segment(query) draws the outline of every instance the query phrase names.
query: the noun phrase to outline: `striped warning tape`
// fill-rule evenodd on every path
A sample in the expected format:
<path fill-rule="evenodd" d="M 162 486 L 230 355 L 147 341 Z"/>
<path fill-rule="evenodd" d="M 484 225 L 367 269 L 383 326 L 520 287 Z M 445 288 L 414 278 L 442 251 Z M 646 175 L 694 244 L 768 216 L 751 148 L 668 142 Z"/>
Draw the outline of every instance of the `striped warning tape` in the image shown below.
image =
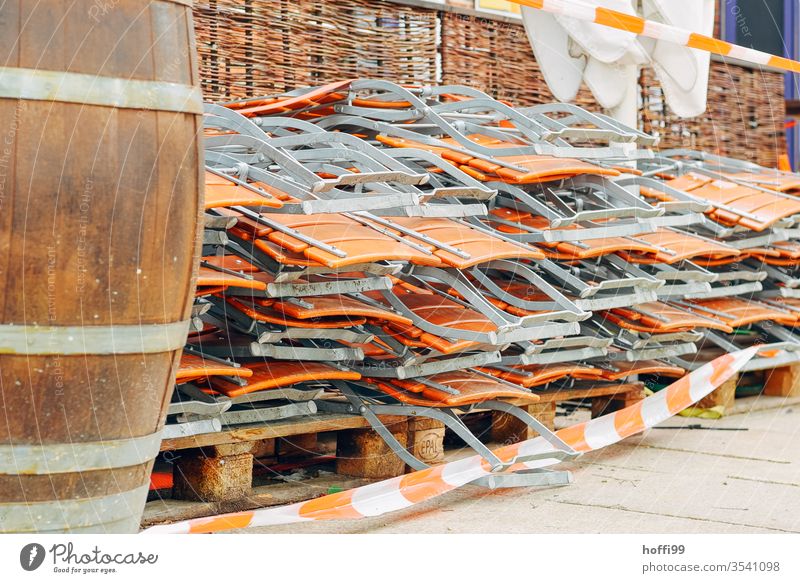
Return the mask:
<path fill-rule="evenodd" d="M 159 534 L 209 533 L 238 528 L 287 524 L 318 520 L 344 520 L 375 516 L 402 509 L 438 496 L 491 474 L 489 464 L 478 455 L 365 486 L 286 506 L 233 513 L 152 527 L 143 532 Z M 727 380 L 757 353 L 757 347 L 724 355 L 707 364 L 639 403 L 590 421 L 560 430 L 555 433 L 576 451 L 586 452 L 605 447 L 660 423 L 701 399 Z M 550 452 L 556 453 L 556 448 L 540 437 L 500 448 L 494 452 L 501 461 L 511 464 L 507 471 L 540 468 L 557 464 L 559 459 L 545 457 Z M 538 457 L 532 461 L 514 463 L 514 459 Z"/>
<path fill-rule="evenodd" d="M 790 59 L 734 44 L 674 26 L 649 20 L 633 15 L 602 7 L 597 7 L 575 0 L 510 0 L 517 4 L 555 14 L 598 24 L 657 40 L 663 40 L 684 46 L 738 59 L 759 65 L 765 65 L 800 74 L 800 62 Z"/>

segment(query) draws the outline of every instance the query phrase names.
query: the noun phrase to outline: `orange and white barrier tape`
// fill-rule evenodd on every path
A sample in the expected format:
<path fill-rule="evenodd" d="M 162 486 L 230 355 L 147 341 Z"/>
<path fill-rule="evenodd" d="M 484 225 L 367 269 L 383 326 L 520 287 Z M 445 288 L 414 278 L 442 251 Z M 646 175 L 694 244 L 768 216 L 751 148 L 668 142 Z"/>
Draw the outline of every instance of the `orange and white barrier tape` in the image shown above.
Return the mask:
<path fill-rule="evenodd" d="M 233 513 L 152 527 L 143 531 L 147 533 L 164 534 L 208 533 L 239 528 L 280 525 L 318 520 L 345 520 L 376 516 L 399 510 L 436 497 L 491 474 L 489 464 L 478 455 L 402 476 L 292 505 Z M 756 354 L 758 348 L 750 348 L 737 352 L 723 355 L 640 402 L 616 412 L 557 431 L 556 435 L 578 452 L 587 452 L 605 447 L 660 423 L 703 398 L 728 379 Z M 540 437 L 500 448 L 494 452 L 501 461 L 510 463 L 517 459 L 556 451 L 555 447 Z M 507 471 L 540 468 L 557 464 L 558 458 L 544 458 L 512 464 Z"/>
<path fill-rule="evenodd" d="M 656 40 L 663 40 L 687 47 L 742 60 L 758 65 L 765 65 L 800 74 L 800 62 L 790 59 L 734 44 L 667 24 L 648 20 L 637 16 L 602 7 L 598 7 L 575 0 L 510 0 L 517 4 L 555 14 L 610 27 Z"/>

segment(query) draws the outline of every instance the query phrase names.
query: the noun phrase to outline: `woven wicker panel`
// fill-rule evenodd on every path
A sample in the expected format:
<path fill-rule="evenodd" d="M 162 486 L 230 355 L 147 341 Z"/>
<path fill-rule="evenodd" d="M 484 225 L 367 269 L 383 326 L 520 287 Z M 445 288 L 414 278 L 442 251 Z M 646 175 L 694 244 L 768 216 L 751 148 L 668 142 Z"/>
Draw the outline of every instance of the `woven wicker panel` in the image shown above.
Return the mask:
<path fill-rule="evenodd" d="M 382 1 L 338 0 L 334 2 L 313 2 L 309 0 L 208 0 L 195 5 L 194 13 L 200 68 L 205 98 L 214 101 L 283 92 L 299 87 L 356 77 L 386 78 L 402 83 L 434 83 L 436 79 L 437 45 L 436 35 L 437 11 L 413 8 Z"/>
<path fill-rule="evenodd" d="M 661 136 L 659 148 L 688 147 L 748 160 L 773 167 L 777 164 L 777 156 L 785 151 L 784 124 L 785 120 L 784 79 L 781 73 L 761 71 L 712 61 L 709 83 L 708 107 L 704 114 L 696 118 L 682 119 L 675 116 L 665 107 L 663 94 L 651 70 L 644 70 L 641 79 L 643 106 L 641 113 L 643 130 Z"/>
<path fill-rule="evenodd" d="M 442 50 L 443 84 L 457 83 L 469 85 L 482 90 L 497 98 L 522 106 L 552 102 L 554 99 L 545 82 L 534 58 L 523 25 L 452 13 L 443 13 L 442 18 Z M 599 107 L 588 89 L 583 88 L 575 101 L 583 107 L 595 110 Z"/>

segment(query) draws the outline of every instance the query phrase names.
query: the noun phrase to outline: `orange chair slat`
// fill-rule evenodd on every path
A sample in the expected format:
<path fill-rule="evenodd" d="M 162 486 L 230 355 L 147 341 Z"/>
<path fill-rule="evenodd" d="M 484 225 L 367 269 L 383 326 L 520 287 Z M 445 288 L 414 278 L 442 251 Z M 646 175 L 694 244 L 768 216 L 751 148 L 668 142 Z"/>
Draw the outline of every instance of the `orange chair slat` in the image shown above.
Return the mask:
<path fill-rule="evenodd" d="M 783 312 L 763 303 L 738 297 L 688 300 L 690 303 L 719 312 L 715 317 L 723 320 L 734 328 L 764 321 L 771 320 L 783 325 L 794 326 L 800 321 L 800 317 L 790 313 Z"/>
<path fill-rule="evenodd" d="M 332 295 L 328 296 L 317 296 L 302 299 L 304 303 L 311 307 L 290 302 L 278 300 L 272 305 L 273 309 L 293 318 L 301 319 L 318 318 L 337 316 L 357 316 L 367 318 L 372 320 L 391 321 L 401 324 L 411 325 L 412 321 L 408 318 L 388 309 L 384 310 L 342 295 Z"/>
<path fill-rule="evenodd" d="M 204 204 L 205 209 L 234 206 L 279 208 L 283 206 L 283 202 L 274 198 L 269 197 L 265 197 L 242 186 L 231 183 L 226 184 L 206 184 Z"/>
<path fill-rule="evenodd" d="M 375 387 L 402 402 L 411 405 L 435 407 L 449 407 L 476 404 L 489 400 L 510 398 L 523 400 L 529 403 L 539 402 L 539 397 L 520 388 L 516 389 L 509 385 L 469 371 L 457 371 L 449 373 L 443 373 L 429 377 L 430 381 L 450 387 L 460 392 L 457 396 L 422 383 L 416 384 L 400 381 L 375 381 Z"/>
<path fill-rule="evenodd" d="M 663 333 L 689 331 L 695 328 L 703 328 L 714 329 L 729 333 L 733 330 L 724 322 L 710 316 L 706 317 L 659 302 L 647 302 L 636 306 L 646 314 L 634 309 L 616 308 L 602 313 L 606 318 L 624 328 L 651 333 Z"/>
<path fill-rule="evenodd" d="M 258 268 L 251 263 L 233 254 L 227 254 L 229 255 L 220 256 L 212 255 L 203 257 L 203 261 L 220 268 L 236 271 L 251 275 L 261 273 Z"/>
<path fill-rule="evenodd" d="M 359 380 L 362 375 L 353 371 L 342 370 L 319 362 L 297 361 L 263 361 L 247 366 L 252 369 L 252 375 L 248 380 L 248 384 L 243 387 L 225 380 L 212 378 L 210 382 L 213 389 L 230 397 L 234 397 L 259 391 L 289 386 L 304 382 L 328 380 Z"/>
<path fill-rule="evenodd" d="M 228 376 L 242 378 L 248 378 L 252 376 L 253 372 L 250 368 L 225 365 L 221 363 L 207 360 L 197 355 L 184 352 L 181 356 L 179 365 L 176 374 L 176 381 L 178 384 L 213 376 Z"/>
<path fill-rule="evenodd" d="M 530 403 L 534 403 L 540 400 L 538 396 L 518 388 L 511 387 L 507 384 L 498 382 L 490 378 L 467 371 L 458 371 L 431 376 L 430 380 L 440 384 L 448 386 L 459 391 L 457 396 L 426 385 L 423 389 L 422 395 L 433 401 L 441 403 L 445 406 L 460 406 L 478 403 L 489 400 L 508 398 L 519 399 Z"/>
<path fill-rule="evenodd" d="M 269 240 L 261 239 L 257 239 L 254 243 L 255 247 L 271 257 L 276 261 L 282 264 L 286 265 L 308 267 L 320 267 L 324 265 L 320 262 L 309 258 L 304 255 L 287 250 Z"/>
<path fill-rule="evenodd" d="M 342 100 L 346 97 L 343 92 L 349 88 L 351 80 L 345 80 L 318 87 L 299 96 L 276 97 L 264 100 L 239 102 L 227 104 L 229 108 L 234 109 L 246 116 L 260 115 L 262 116 L 278 114 L 305 108 L 315 105 L 322 105 L 329 102 Z"/>
<path fill-rule="evenodd" d="M 198 287 L 205 286 L 232 286 L 249 289 L 258 290 L 266 290 L 266 284 L 255 279 L 248 279 L 230 274 L 221 272 L 208 267 L 201 266 L 199 269 L 197 283 Z"/>
<path fill-rule="evenodd" d="M 800 175 L 780 172 L 776 170 L 774 173 L 770 172 L 758 173 L 738 173 L 728 174 L 733 178 L 756 184 L 764 188 L 775 190 L 779 192 L 787 192 L 800 189 Z"/>
<path fill-rule="evenodd" d="M 434 254 L 452 267 L 464 269 L 492 260 L 507 259 L 543 259 L 544 255 L 541 251 L 533 247 L 526 248 L 509 243 L 498 238 L 447 219 L 413 218 L 399 218 L 393 220 L 398 224 L 424 234 L 436 240 L 466 252 L 470 257 L 465 259 L 445 249 L 435 249 Z"/>
<path fill-rule="evenodd" d="M 686 373 L 685 369 L 677 366 L 671 365 L 655 360 L 643 360 L 634 362 L 624 361 L 614 361 L 614 368 L 619 369 L 616 371 L 604 371 L 604 378 L 613 381 L 621 380 L 633 375 L 642 374 L 654 374 L 676 378 L 680 378 Z"/>
<path fill-rule="evenodd" d="M 737 257 L 741 255 L 741 251 L 729 246 L 685 233 L 664 229 L 660 229 L 652 233 L 637 235 L 631 238 L 656 247 L 655 251 L 645 254 L 627 251 L 620 253 L 624 257 L 634 262 L 645 263 L 663 263 L 670 264 L 700 256 L 704 256 L 720 258 L 727 257 Z M 658 249 L 660 247 L 669 251 Z"/>
<path fill-rule="evenodd" d="M 316 319 L 311 322 L 304 320 L 287 317 L 282 313 L 263 306 L 257 306 L 251 303 L 232 297 L 227 298 L 228 303 L 242 312 L 246 315 L 254 320 L 267 323 L 277 324 L 285 326 L 306 328 L 310 327 L 323 329 L 346 328 L 366 324 L 366 318 L 360 317 L 326 318 L 322 318 Z"/>
<path fill-rule="evenodd" d="M 488 368 L 490 367 L 476 369 L 526 388 L 538 387 L 564 378 L 578 374 L 599 378 L 600 371 L 592 366 L 570 363 L 560 364 L 523 366 L 517 367 L 518 372 Z"/>

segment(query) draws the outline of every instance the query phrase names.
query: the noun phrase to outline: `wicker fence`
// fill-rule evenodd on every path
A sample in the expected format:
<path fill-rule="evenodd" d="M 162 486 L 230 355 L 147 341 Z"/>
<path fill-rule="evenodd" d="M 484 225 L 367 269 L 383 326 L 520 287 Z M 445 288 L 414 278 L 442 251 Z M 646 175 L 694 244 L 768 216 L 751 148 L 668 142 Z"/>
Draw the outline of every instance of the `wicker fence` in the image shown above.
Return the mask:
<path fill-rule="evenodd" d="M 530 105 L 551 102 L 555 99 L 543 79 L 538 64 L 533 57 L 524 28 L 518 24 L 456 13 L 445 13 L 441 15 L 442 28 L 442 81 L 449 84 L 456 83 L 469 85 L 479 88 L 496 97 L 520 105 Z M 582 106 L 593 109 L 599 108 L 588 89 L 583 89 L 575 102 Z"/>
<path fill-rule="evenodd" d="M 475 86 L 497 97 L 523 106 L 554 100 L 540 73 L 521 24 L 464 13 L 400 4 L 384 0 L 337 0 L 333 3 L 305 0 L 205 0 L 194 4 L 200 67 L 206 99 L 215 101 L 277 93 L 300 87 L 355 77 L 385 78 L 401 83 L 457 83 Z M 709 110 L 701 117 L 684 121 L 666 111 L 663 95 L 651 71 L 645 70 L 642 75 L 641 129 L 661 135 L 661 147 L 694 147 L 774 165 L 778 154 L 784 151 L 784 129 L 783 74 L 713 62 L 709 86 Z M 599 109 L 588 90 L 583 89 L 576 102 L 587 109 Z"/>
<path fill-rule="evenodd" d="M 665 106 L 663 94 L 651 70 L 643 70 L 641 83 L 643 102 L 640 117 L 642 130 L 660 136 L 660 148 L 683 147 L 704 150 L 748 160 L 774 167 L 777 163 L 777 156 L 785 151 L 785 120 L 784 79 L 783 74 L 712 62 L 709 84 L 708 106 L 704 114 L 696 118 L 682 119 L 670 114 Z"/>
<path fill-rule="evenodd" d="M 437 12 L 401 6 L 383 1 L 339 0 L 332 2 L 301 0 L 208 0 L 195 5 L 195 22 L 201 74 L 205 96 L 208 100 L 225 100 L 287 91 L 298 87 L 357 77 L 386 78 L 405 83 L 434 83 L 437 79 Z"/>

